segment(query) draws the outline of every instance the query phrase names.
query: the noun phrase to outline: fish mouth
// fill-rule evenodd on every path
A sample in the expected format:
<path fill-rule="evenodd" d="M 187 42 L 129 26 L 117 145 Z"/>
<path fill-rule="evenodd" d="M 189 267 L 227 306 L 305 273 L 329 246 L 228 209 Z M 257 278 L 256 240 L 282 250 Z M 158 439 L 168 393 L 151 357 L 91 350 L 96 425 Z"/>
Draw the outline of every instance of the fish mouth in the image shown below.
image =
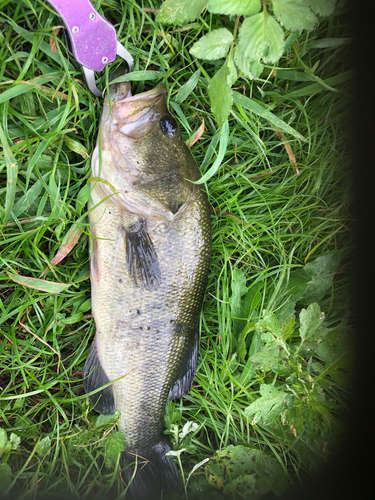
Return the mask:
<path fill-rule="evenodd" d="M 133 96 L 128 96 L 114 104 L 112 108 L 113 118 L 114 123 L 118 126 L 118 130 L 128 137 L 138 139 L 148 134 L 153 127 L 155 120 L 156 108 L 160 101 L 164 98 L 167 93 L 166 86 L 162 84 L 153 89 Z"/>

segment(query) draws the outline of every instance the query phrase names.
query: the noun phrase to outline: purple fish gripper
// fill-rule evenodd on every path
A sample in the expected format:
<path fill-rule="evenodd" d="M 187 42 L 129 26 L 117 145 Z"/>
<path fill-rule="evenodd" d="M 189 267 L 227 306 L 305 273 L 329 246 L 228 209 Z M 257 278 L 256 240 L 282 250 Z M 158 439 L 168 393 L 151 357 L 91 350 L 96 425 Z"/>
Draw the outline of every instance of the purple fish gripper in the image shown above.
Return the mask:
<path fill-rule="evenodd" d="M 67 30 L 66 38 L 69 51 L 82 66 L 89 89 L 96 95 L 102 97 L 102 92 L 96 87 L 94 71 L 102 71 L 106 64 L 113 62 L 117 54 L 127 62 L 130 72 L 134 67 L 134 61 L 132 57 L 129 53 L 117 40 L 115 28 L 102 16 L 98 13 L 92 5 L 89 0 L 48 0 L 61 18 Z"/>

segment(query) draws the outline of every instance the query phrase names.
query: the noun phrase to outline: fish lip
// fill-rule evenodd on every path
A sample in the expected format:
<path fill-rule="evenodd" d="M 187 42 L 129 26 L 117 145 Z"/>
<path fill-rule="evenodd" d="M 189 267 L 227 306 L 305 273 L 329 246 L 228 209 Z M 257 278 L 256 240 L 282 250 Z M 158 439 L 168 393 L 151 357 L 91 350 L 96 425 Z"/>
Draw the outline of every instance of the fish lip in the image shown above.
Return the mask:
<path fill-rule="evenodd" d="M 138 100 L 148 99 L 152 99 L 160 97 L 166 94 L 167 94 L 167 90 L 164 84 L 161 84 L 154 88 L 154 89 L 127 97 L 117 102 L 119 103 L 123 103 L 134 102 Z"/>

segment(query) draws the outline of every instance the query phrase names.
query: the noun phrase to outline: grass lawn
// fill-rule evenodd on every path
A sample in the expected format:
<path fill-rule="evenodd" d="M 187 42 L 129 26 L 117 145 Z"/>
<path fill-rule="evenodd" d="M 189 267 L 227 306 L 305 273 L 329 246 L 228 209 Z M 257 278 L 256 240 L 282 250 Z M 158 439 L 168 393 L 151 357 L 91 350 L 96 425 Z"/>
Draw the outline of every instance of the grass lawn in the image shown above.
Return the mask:
<path fill-rule="evenodd" d="M 350 254 L 352 250 L 349 171 L 352 144 L 347 125 L 350 100 L 349 31 L 346 8 L 340 3 L 332 16 L 322 19 L 315 29 L 289 36 L 285 52 L 277 65 L 266 65 L 256 81 L 242 76 L 232 86 L 234 98 L 227 142 L 213 117 L 206 88 L 222 61 L 198 61 L 188 52 L 194 43 L 211 29 L 225 27 L 233 32 L 236 19 L 206 12 L 198 20 L 182 27 L 156 23 L 153 8 L 159 8 L 161 1 L 105 0 L 93 4 L 116 27 L 118 38 L 134 57 L 136 71 L 147 69 L 149 79 L 132 82 L 133 94 L 150 89 L 162 82 L 168 87 L 170 107 L 188 144 L 204 120 L 204 133 L 190 149 L 203 174 L 209 171 L 219 154 L 224 153 L 219 169 L 206 182 L 211 211 L 213 245 L 209 279 L 200 321 L 201 339 L 197 373 L 192 391 L 182 399 L 168 403 L 164 423 L 174 445 L 188 499 L 271 498 L 307 477 L 334 455 L 351 409 L 352 375 L 350 349 L 352 341 Z M 119 472 L 120 437 L 116 430 L 116 417 L 103 418 L 92 411 L 83 390 L 82 370 L 95 329 L 91 311 L 88 257 L 87 181 L 90 177 L 90 156 L 96 143 L 102 100 L 88 92 L 82 72 L 66 49 L 57 17 L 37 0 L 1 0 L 0 5 L 0 230 L 0 490 L 12 498 L 124 498 L 126 487 Z M 98 75 L 97 86 L 104 88 L 109 73 Z M 72 249 L 59 263 L 59 249 Z M 235 463 L 232 474 L 227 475 L 228 459 Z M 190 470 L 200 464 L 186 483 Z"/>

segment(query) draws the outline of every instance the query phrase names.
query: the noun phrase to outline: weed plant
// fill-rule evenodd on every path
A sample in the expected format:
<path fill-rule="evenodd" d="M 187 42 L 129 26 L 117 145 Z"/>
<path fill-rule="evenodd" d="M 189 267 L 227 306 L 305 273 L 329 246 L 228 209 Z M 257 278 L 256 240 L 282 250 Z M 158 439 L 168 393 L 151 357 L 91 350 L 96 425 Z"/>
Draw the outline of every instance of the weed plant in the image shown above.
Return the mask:
<path fill-rule="evenodd" d="M 201 338 L 197 375 L 190 395 L 167 404 L 165 420 L 185 481 L 193 467 L 211 457 L 190 476 L 186 490 L 189 498 L 226 498 L 239 493 L 246 498 L 260 498 L 271 490 L 277 495 L 327 461 L 334 452 L 350 411 L 352 373 L 350 367 L 351 324 L 350 303 L 351 199 L 349 177 L 351 142 L 347 126 L 350 98 L 348 53 L 349 39 L 345 6 L 339 3 L 333 15 L 322 20 L 314 30 L 300 32 L 276 66 L 266 66 L 258 79 L 238 78 L 235 90 L 273 115 L 261 116 L 236 99 L 229 117 L 229 140 L 220 167 L 206 184 L 211 208 L 213 246 L 209 278 L 200 322 Z M 83 390 L 82 369 L 95 329 L 91 311 L 88 254 L 87 181 L 90 176 L 90 156 L 96 143 L 102 100 L 88 92 L 81 70 L 67 51 L 56 15 L 41 1 L 0 0 L 0 180 L 1 216 L 0 261 L 0 491 L 12 498 L 124 498 L 125 485 L 118 470 L 122 438 L 116 430 L 116 417 L 104 418 L 93 413 Z M 196 60 L 188 51 L 207 29 L 234 29 L 235 19 L 206 12 L 195 22 L 179 28 L 156 23 L 154 11 L 161 2 L 125 0 L 104 0 L 94 5 L 116 27 L 118 38 L 135 58 L 135 71 L 148 70 L 147 78 L 132 83 L 133 94 L 147 90 L 162 82 L 167 85 L 170 107 L 179 123 L 183 138 L 189 142 L 204 120 L 205 131 L 191 150 L 204 175 L 218 156 L 220 133 L 211 113 L 207 87 L 220 62 Z M 225 477 L 225 453 L 242 458 L 251 450 L 257 467 L 246 472 L 239 469 Z M 51 260 L 70 243 L 71 252 L 55 266 Z M 298 134 L 289 134 L 274 124 L 274 116 Z M 105 88 L 109 70 L 97 76 L 98 87 Z"/>

